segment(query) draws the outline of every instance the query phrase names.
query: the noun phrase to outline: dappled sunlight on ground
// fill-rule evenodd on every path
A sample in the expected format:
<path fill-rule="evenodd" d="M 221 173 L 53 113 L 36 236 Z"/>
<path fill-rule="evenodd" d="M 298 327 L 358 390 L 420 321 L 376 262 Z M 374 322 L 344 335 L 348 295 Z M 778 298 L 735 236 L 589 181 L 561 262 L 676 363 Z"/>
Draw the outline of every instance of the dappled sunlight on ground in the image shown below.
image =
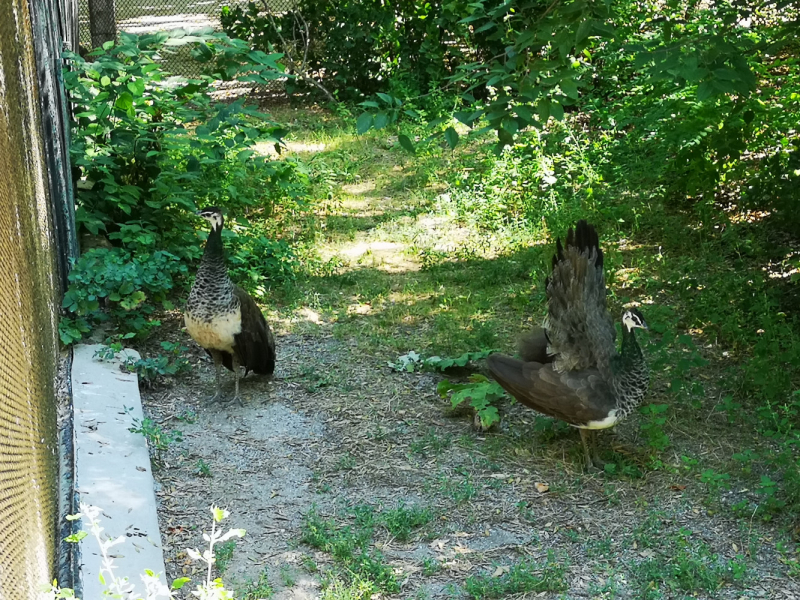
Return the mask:
<path fill-rule="evenodd" d="M 762 269 L 767 272 L 770 279 L 790 279 L 795 280 L 800 278 L 800 251 L 794 251 L 785 255 L 784 259 L 779 262 L 772 262 Z"/>
<path fill-rule="evenodd" d="M 365 181 L 355 184 L 346 184 L 341 187 L 342 191 L 348 194 L 353 195 L 361 195 L 367 192 L 375 190 L 377 184 L 373 181 Z M 368 201 L 365 199 L 365 203 Z"/>
<path fill-rule="evenodd" d="M 258 142 L 253 146 L 253 150 L 257 153 L 266 156 L 277 157 L 288 153 L 303 154 L 311 154 L 318 153 L 333 149 L 332 144 L 291 141 L 285 141 L 280 154 L 276 151 L 274 142 Z"/>
<path fill-rule="evenodd" d="M 390 272 L 414 271 L 419 269 L 420 264 L 406 254 L 407 246 L 399 243 L 382 241 L 358 241 L 353 243 L 341 246 L 338 251 L 339 256 L 346 259 L 351 267 L 371 267 Z"/>

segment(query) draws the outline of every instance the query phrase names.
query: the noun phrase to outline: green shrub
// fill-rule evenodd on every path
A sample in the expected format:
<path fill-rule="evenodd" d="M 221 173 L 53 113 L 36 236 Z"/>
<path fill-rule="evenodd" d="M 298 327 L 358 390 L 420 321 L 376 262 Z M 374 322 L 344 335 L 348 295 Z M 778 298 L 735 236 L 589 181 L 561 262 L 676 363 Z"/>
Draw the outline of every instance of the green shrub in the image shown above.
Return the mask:
<path fill-rule="evenodd" d="M 140 36 L 121 33 L 119 43 L 108 42 L 85 57 L 66 52 L 69 65 L 64 77 L 73 111 L 71 161 L 78 184 L 76 219 L 81 233 L 106 236 L 114 248 L 88 251 L 76 263 L 63 304 L 68 313 L 60 328 L 63 343 L 74 342 L 108 316 L 121 330 L 143 335 L 156 323 L 151 317 L 158 307 L 171 308 L 168 297 L 185 284 L 186 264 L 201 256 L 203 223 L 192 215 L 200 205 L 220 205 L 226 207 L 235 273 L 246 287 L 264 289 L 263 278 L 278 283 L 291 279 L 299 264 L 289 243 L 308 234 L 308 227 L 297 227 L 312 210 L 306 199 L 307 178 L 295 161 L 266 158 L 256 153 L 255 143 L 280 144 L 285 130 L 266 115 L 245 104 L 243 99 L 225 104 L 212 99 L 214 77 L 210 75 L 189 79 L 169 78 L 155 58 L 175 45 L 192 44 L 194 56 L 205 62 L 214 76 L 256 82 L 283 75 L 276 56 L 250 50 L 247 44 L 220 34 L 187 35 L 181 33 Z M 238 236 L 240 228 L 248 228 L 246 235 Z"/>
<path fill-rule="evenodd" d="M 75 263 L 69 275 L 70 285 L 62 300 L 62 306 L 72 317 L 62 320 L 59 327 L 62 342 L 68 344 L 77 340 L 94 325 L 111 319 L 125 331 L 142 337 L 161 322 L 152 318 L 158 305 L 170 310 L 173 306 L 168 297 L 175 286 L 187 273 L 187 267 L 173 254 L 163 251 L 134 255 L 129 251 L 117 248 L 110 249 L 98 248 L 87 251 Z"/>
<path fill-rule="evenodd" d="M 282 52 L 302 54 L 305 48 L 303 28 L 307 25 L 310 41 L 308 48 L 308 72 L 325 74 L 324 84 L 337 92 L 341 100 L 352 99 L 378 92 L 401 92 L 411 95 L 427 94 L 433 84 L 442 82 L 452 72 L 455 65 L 468 60 L 469 48 L 451 43 L 455 31 L 470 39 L 469 28 L 459 23 L 460 15 L 453 11 L 453 4 L 438 1 L 422 3 L 412 2 L 371 2 L 349 1 L 333 3 L 319 0 L 301 0 L 292 11 L 267 15 L 261 2 L 250 2 L 246 7 L 228 6 L 223 8 L 221 18 L 224 31 L 230 36 L 249 41 L 254 48 L 266 52 L 274 48 Z M 299 80 L 291 85 L 302 85 Z"/>

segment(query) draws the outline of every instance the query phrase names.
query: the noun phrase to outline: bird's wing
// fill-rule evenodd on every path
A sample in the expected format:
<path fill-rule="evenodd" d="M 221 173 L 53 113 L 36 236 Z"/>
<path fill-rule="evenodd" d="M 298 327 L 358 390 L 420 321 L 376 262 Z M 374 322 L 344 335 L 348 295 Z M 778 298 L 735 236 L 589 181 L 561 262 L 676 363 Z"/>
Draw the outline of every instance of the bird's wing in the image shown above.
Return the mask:
<path fill-rule="evenodd" d="M 543 328 L 536 328 L 520 336 L 518 340 L 517 349 L 519 354 L 524 362 L 530 362 L 547 363 L 552 362 L 553 356 L 548 354 L 548 347 L 549 343 L 546 332 Z"/>
<path fill-rule="evenodd" d="M 240 301 L 242 326 L 240 333 L 235 336 L 236 351 L 242 366 L 257 373 L 266 375 L 274 373 L 276 353 L 274 337 L 260 309 L 250 295 L 240 287 L 235 286 L 234 293 Z"/>
<path fill-rule="evenodd" d="M 504 389 L 522 404 L 539 412 L 559 419 L 576 426 L 584 426 L 592 422 L 603 422 L 617 405 L 612 392 L 596 369 L 589 369 L 581 371 L 563 372 L 556 371 L 553 364 L 543 364 L 536 362 L 525 362 L 500 354 L 493 354 L 486 360 L 493 377 Z"/>
<path fill-rule="evenodd" d="M 584 221 L 579 221 L 574 231 L 570 228 L 565 247 L 558 241 L 551 274 L 547 281 L 548 314 L 546 321 L 547 334 L 550 344 L 548 353 L 556 355 L 555 364 L 556 369 L 563 372 L 587 369 L 606 364 L 616 352 L 616 332 L 606 306 L 606 289 L 603 268 L 603 256 L 595 228 Z"/>

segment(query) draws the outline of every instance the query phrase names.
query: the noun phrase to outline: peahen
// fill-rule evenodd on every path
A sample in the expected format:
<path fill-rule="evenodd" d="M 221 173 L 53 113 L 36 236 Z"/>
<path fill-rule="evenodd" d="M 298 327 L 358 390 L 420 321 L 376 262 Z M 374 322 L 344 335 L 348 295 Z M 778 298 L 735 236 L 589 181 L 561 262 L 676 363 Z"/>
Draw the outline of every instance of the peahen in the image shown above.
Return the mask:
<path fill-rule="evenodd" d="M 490 371 L 499 384 L 522 404 L 539 412 L 561 420 L 580 429 L 587 467 L 600 465 L 593 431 L 612 427 L 638 406 L 646 393 L 649 382 L 649 369 L 634 332 L 636 328 L 648 328 L 643 316 L 637 308 L 626 309 L 622 316 L 622 343 L 618 352 L 616 345 L 616 329 L 606 307 L 606 289 L 603 268 L 603 255 L 595 228 L 582 219 L 568 233 L 565 246 L 557 239 L 557 250 L 552 260 L 552 272 L 546 281 L 548 313 L 542 328 L 532 331 L 521 340 L 519 350 L 522 360 L 495 353 L 487 359 Z M 591 438 L 591 455 L 587 438 Z"/>
<path fill-rule="evenodd" d="M 245 367 L 245 377 L 250 370 L 258 374 L 268 375 L 274 373 L 276 354 L 274 337 L 260 309 L 249 294 L 230 280 L 225 263 L 222 239 L 224 219 L 220 210 L 215 207 L 199 210 L 197 214 L 207 220 L 211 226 L 201 263 L 187 302 L 184 316 L 186 328 L 191 337 L 210 354 L 214 361 L 216 373 L 216 392 L 211 401 L 221 397 L 220 373 L 222 364 L 235 373 L 235 394 L 233 399 L 241 403 L 239 396 L 240 367 Z"/>

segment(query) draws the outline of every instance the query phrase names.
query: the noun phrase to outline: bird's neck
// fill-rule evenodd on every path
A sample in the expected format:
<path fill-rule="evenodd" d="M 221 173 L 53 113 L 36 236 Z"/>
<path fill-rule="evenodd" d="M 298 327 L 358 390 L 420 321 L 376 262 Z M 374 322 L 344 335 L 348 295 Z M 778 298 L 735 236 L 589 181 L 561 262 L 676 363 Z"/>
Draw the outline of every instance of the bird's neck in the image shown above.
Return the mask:
<path fill-rule="evenodd" d="M 638 343 L 633 329 L 629 330 L 623 323 L 622 332 L 622 342 L 620 352 L 612 361 L 611 369 L 612 373 L 611 384 L 614 390 L 618 405 L 618 409 L 624 415 L 629 413 L 641 403 L 649 383 L 649 371 L 644 356 Z"/>
<path fill-rule="evenodd" d="M 224 255 L 224 251 L 222 241 L 222 226 L 217 229 L 212 228 L 208 236 L 201 264 L 201 269 L 207 267 L 210 269 L 220 269 L 225 272 Z"/>
<path fill-rule="evenodd" d="M 644 361 L 644 357 L 635 335 L 634 330 L 623 325 L 622 330 L 622 340 L 620 356 L 624 364 L 629 365 L 633 365 Z"/>

